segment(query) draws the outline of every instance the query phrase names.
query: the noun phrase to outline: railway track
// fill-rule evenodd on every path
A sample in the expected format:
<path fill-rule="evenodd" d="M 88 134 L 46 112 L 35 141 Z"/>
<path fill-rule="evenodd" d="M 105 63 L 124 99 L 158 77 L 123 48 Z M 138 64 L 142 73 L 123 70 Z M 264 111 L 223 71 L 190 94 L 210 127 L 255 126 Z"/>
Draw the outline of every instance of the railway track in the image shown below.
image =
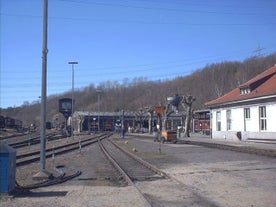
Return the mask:
<path fill-rule="evenodd" d="M 172 196 L 176 196 L 177 201 L 179 197 L 183 197 L 185 199 L 179 199 L 182 203 L 175 201 L 176 206 L 205 206 L 216 207 L 220 206 L 215 202 L 203 196 L 197 191 L 195 187 L 184 182 L 176 174 L 168 172 L 168 174 L 159 170 L 158 171 L 163 174 L 166 179 L 161 181 L 165 185 L 163 186 L 157 185 L 159 189 L 154 193 L 154 187 L 149 187 L 150 184 L 146 182 L 137 182 L 130 179 L 129 183 L 135 186 L 143 198 L 147 201 L 147 205 L 152 206 L 167 206 L 163 199 L 158 199 L 165 194 L 164 192 L 173 190 L 173 192 L 175 195 L 170 192 L 166 192 Z M 172 203 L 168 202 L 168 206 L 175 206 L 171 205 L 174 201 L 170 202 Z M 136 156 L 128 151 L 125 151 L 129 154 Z M 168 190 L 168 186 L 172 186 L 174 187 Z"/>
<path fill-rule="evenodd" d="M 112 133 L 106 133 L 98 136 L 86 138 L 87 139 L 75 139 L 69 143 L 66 143 L 62 142 L 58 145 L 50 147 L 48 146 L 45 151 L 45 156 L 46 158 L 50 158 L 54 156 L 60 155 L 76 150 L 81 150 L 81 148 L 88 146 L 95 143 L 99 140 L 104 139 L 112 135 Z M 16 167 L 21 166 L 29 164 L 40 160 L 40 150 L 35 150 L 30 152 L 22 153 L 16 156 Z"/>
<path fill-rule="evenodd" d="M 29 147 L 33 145 L 36 145 L 40 143 L 40 136 L 35 136 L 37 137 L 28 138 L 21 141 L 20 141 L 9 143 L 10 146 L 16 149 L 27 147 Z M 49 141 L 53 141 L 58 139 L 65 138 L 66 136 L 59 134 L 49 134 L 46 136 L 46 140 Z"/>
<path fill-rule="evenodd" d="M 151 202 L 143 192 L 143 189 L 142 189 L 136 185 L 136 182 L 147 181 L 152 181 L 158 179 L 163 179 L 168 178 L 166 174 L 153 166 L 149 163 L 145 161 L 133 154 L 125 150 L 115 143 L 109 140 L 99 140 L 98 142 L 101 149 L 107 158 L 111 163 L 119 172 L 127 183 L 127 184 L 132 186 L 136 188 L 141 197 L 144 201 L 146 206 L 152 206 Z"/>

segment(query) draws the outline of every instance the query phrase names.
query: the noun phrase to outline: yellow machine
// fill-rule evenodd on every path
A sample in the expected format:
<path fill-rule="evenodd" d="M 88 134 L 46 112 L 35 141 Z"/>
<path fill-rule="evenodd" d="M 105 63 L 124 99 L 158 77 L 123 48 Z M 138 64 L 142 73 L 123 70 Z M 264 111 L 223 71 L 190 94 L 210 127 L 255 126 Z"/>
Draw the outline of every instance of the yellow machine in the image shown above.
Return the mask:
<path fill-rule="evenodd" d="M 163 143 L 165 142 L 169 142 L 176 143 L 177 141 L 177 134 L 176 130 L 162 130 L 161 138 L 161 142 Z"/>

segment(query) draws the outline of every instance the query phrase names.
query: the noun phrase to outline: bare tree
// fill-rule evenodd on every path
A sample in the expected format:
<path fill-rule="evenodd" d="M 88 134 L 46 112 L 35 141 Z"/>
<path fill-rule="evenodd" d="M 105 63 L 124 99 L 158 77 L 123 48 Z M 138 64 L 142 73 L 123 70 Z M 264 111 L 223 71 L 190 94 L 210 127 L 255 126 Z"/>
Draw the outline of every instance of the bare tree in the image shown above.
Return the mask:
<path fill-rule="evenodd" d="M 183 108 L 186 110 L 186 114 L 185 127 L 184 137 L 190 137 L 190 124 L 192 117 L 192 105 L 195 100 L 196 100 L 195 97 L 194 97 L 190 95 L 186 96 L 183 96 L 182 103 Z"/>
<path fill-rule="evenodd" d="M 148 107 L 145 107 L 145 109 L 149 116 L 148 122 L 148 126 L 149 134 L 152 134 L 152 119 L 154 111 L 154 108 L 150 106 L 146 106 Z"/>
<path fill-rule="evenodd" d="M 137 121 L 139 125 L 138 126 L 140 132 L 142 128 L 142 124 L 144 120 L 143 118 L 144 116 L 143 117 L 144 111 L 141 107 L 139 110 L 139 111 L 134 112 L 135 114 L 135 118 Z"/>
<path fill-rule="evenodd" d="M 167 103 L 165 109 L 163 113 L 164 115 L 163 125 L 162 123 L 163 128 L 161 129 L 166 130 L 167 130 L 167 127 L 168 117 L 174 112 L 171 108 L 171 104 L 169 103 Z"/>

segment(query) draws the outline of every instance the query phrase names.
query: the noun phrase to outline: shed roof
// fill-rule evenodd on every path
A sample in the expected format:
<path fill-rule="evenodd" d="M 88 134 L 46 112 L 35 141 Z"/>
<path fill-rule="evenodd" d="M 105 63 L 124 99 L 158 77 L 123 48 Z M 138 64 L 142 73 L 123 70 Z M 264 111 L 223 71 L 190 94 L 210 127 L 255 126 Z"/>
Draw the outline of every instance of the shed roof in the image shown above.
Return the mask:
<path fill-rule="evenodd" d="M 244 100 L 249 100 L 255 98 L 268 97 L 266 96 L 276 95 L 276 65 L 274 65 L 274 66 L 268 69 L 251 79 L 245 83 L 234 89 L 228 93 L 218 98 L 205 103 L 205 105 L 210 107 L 216 105 L 224 104 L 226 103 L 240 101 Z M 242 90 L 248 90 L 244 93 L 242 93 Z"/>

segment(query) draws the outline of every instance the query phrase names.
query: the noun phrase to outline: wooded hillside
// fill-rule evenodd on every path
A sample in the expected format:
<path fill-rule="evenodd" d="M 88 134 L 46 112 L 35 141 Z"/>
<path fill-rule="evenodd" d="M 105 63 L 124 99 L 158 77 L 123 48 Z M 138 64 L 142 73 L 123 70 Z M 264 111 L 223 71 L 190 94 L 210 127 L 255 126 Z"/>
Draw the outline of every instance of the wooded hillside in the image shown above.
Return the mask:
<path fill-rule="evenodd" d="M 160 104 L 165 105 L 166 97 L 176 94 L 183 95 L 190 95 L 195 96 L 194 109 L 203 109 L 206 102 L 216 98 L 228 92 L 270 67 L 276 64 L 276 53 L 263 57 L 253 57 L 242 62 L 228 62 L 214 63 L 206 66 L 194 72 L 190 75 L 183 77 L 179 77 L 172 80 L 162 81 L 149 81 L 144 78 L 138 78 L 131 80 L 127 79 L 122 83 L 107 81 L 101 84 L 97 88 L 92 84 L 84 88 L 75 91 L 75 111 L 98 111 L 98 96 L 97 89 L 99 88 L 103 91 L 100 94 L 100 111 L 117 111 L 123 109 L 127 111 L 136 111 L 147 106 L 155 106 Z M 30 103 L 26 102 L 20 107 L 10 107 L 6 109 L 1 109 L 1 115 L 8 116 L 22 120 L 24 125 L 28 125 L 34 122 L 39 125 L 40 119 L 40 103 Z M 71 97 L 71 90 L 63 94 L 47 97 L 47 120 L 51 121 L 56 117 L 63 117 L 58 112 L 58 101 L 60 98 Z"/>

